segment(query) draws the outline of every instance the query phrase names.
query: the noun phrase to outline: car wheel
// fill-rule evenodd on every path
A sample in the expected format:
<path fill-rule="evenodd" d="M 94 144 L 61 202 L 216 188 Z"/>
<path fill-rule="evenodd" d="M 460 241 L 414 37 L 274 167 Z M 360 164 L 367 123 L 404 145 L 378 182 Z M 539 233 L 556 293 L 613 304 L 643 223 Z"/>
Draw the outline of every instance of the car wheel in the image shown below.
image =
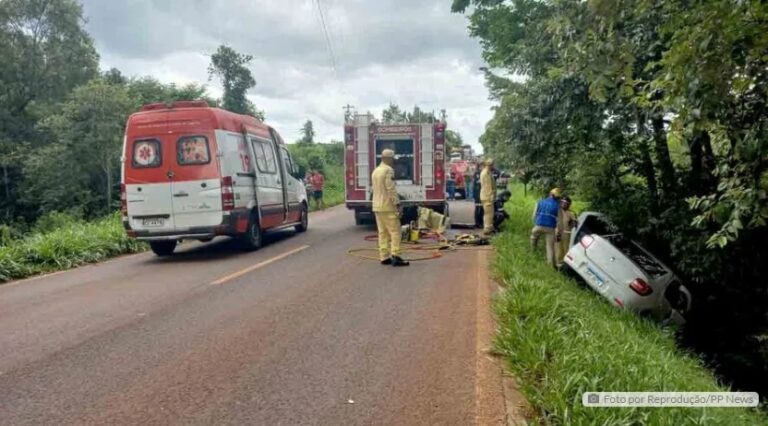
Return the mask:
<path fill-rule="evenodd" d="M 295 230 L 298 232 L 305 232 L 308 228 L 308 213 L 306 205 L 302 204 L 300 216 L 300 224 L 295 226 Z"/>
<path fill-rule="evenodd" d="M 172 255 L 177 245 L 177 241 L 174 240 L 170 241 L 156 241 L 150 242 L 150 247 L 153 252 L 160 257 L 164 257 Z"/>
<path fill-rule="evenodd" d="M 239 237 L 239 241 L 240 245 L 244 250 L 251 251 L 256 250 L 260 248 L 262 244 L 262 231 L 259 224 L 258 220 L 254 214 L 249 221 L 247 231 Z"/>

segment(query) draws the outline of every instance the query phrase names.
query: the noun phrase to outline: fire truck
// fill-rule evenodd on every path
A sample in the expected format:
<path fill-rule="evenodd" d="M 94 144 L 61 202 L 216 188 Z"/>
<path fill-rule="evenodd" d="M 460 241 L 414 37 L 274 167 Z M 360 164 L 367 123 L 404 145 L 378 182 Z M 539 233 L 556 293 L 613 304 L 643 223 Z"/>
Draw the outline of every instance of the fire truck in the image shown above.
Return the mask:
<path fill-rule="evenodd" d="M 424 206 L 443 214 L 449 214 L 445 191 L 445 136 L 446 124 L 443 120 L 425 123 L 389 124 L 380 123 L 370 114 L 351 114 L 347 116 L 344 130 L 345 152 L 345 199 L 347 208 L 354 211 L 355 223 L 359 225 L 372 218 L 371 174 L 381 161 L 381 154 L 384 149 L 391 149 L 396 153 L 394 165 L 396 189 L 401 199 L 400 204 L 403 208 L 403 220 L 415 219 L 417 207 Z"/>

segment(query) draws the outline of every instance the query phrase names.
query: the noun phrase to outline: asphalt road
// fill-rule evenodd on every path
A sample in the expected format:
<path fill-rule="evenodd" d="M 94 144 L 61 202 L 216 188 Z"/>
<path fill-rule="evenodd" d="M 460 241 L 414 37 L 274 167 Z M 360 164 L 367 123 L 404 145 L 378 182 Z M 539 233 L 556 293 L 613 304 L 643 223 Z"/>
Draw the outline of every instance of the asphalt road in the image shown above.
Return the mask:
<path fill-rule="evenodd" d="M 300 235 L 288 230 L 269 237 L 265 247 L 254 253 L 241 253 L 226 239 L 206 244 L 184 244 L 173 258 L 160 259 L 147 252 L 61 273 L 0 286 L 0 424 L 136 424 L 361 425 L 502 424 L 506 418 L 499 367 L 485 354 L 493 328 L 487 301 L 493 287 L 487 277 L 488 251 L 453 252 L 435 261 L 416 262 L 407 268 L 393 268 L 345 255 L 348 248 L 368 244 L 362 238 L 375 231 L 370 227 L 354 227 L 351 213 L 342 207 L 311 214 L 309 232 Z M 457 202 L 452 208 L 453 215 L 469 212 L 470 203 Z"/>

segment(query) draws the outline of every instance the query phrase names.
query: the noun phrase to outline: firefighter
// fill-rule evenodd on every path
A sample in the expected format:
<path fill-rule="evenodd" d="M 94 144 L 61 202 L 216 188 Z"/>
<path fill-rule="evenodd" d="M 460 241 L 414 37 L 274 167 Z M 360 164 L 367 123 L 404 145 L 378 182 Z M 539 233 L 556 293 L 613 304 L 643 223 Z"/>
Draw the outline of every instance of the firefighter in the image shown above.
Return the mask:
<path fill-rule="evenodd" d="M 496 186 L 493 172 L 494 164 L 493 159 L 487 159 L 485 162 L 485 166 L 480 175 L 480 198 L 483 208 L 483 235 L 490 235 L 493 231 L 494 203 L 496 196 Z"/>
<path fill-rule="evenodd" d="M 393 167 L 395 152 L 390 149 L 384 149 L 381 155 L 381 162 L 371 175 L 372 189 L 372 198 L 373 204 L 372 209 L 374 213 L 377 225 L 380 260 L 382 265 L 408 266 L 409 262 L 403 260 L 400 256 L 401 233 L 400 220 L 398 208 L 399 200 L 394 181 L 394 171 Z"/>

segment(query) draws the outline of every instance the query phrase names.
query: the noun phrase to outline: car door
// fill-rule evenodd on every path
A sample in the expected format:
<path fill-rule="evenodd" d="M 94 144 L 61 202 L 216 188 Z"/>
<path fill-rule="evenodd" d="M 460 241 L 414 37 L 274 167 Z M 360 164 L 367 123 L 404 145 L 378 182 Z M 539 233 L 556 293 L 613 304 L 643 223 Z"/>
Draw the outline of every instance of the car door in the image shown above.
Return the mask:
<path fill-rule="evenodd" d="M 257 198 L 259 202 L 259 209 L 261 217 L 261 228 L 267 228 L 279 225 L 284 221 L 286 212 L 285 199 L 281 170 L 275 150 L 274 144 L 271 140 L 254 137 L 249 138 L 256 160 L 257 190 Z"/>

